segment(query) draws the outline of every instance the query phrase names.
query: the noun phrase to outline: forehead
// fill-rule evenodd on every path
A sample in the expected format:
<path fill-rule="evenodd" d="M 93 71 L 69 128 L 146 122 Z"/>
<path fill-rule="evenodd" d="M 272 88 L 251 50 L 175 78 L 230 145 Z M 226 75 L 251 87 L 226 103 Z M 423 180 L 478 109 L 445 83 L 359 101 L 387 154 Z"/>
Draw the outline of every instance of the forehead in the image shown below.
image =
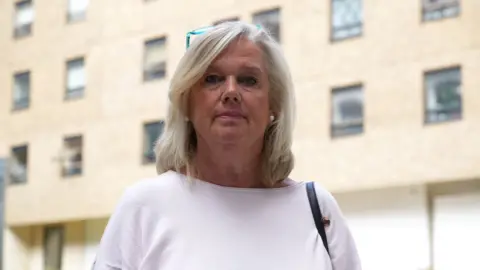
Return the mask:
<path fill-rule="evenodd" d="M 239 38 L 228 45 L 222 53 L 211 63 L 210 68 L 214 68 L 216 69 L 220 68 L 243 67 L 247 68 L 256 69 L 263 72 L 265 69 L 265 65 L 262 51 L 260 47 L 251 41 L 245 38 Z"/>

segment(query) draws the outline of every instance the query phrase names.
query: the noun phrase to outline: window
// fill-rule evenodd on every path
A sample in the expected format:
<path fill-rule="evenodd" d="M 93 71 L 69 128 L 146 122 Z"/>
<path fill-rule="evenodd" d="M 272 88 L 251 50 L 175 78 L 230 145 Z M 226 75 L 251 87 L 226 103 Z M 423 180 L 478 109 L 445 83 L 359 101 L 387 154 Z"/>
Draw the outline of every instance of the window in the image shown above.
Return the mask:
<path fill-rule="evenodd" d="M 34 18 L 34 12 L 32 2 L 33 1 L 27 0 L 23 1 L 15 3 L 15 9 L 14 32 L 14 37 L 18 38 L 30 35 L 32 31 L 32 26 Z"/>
<path fill-rule="evenodd" d="M 83 168 L 83 153 L 82 155 L 83 141 L 82 136 L 71 136 L 73 137 L 68 137 L 64 139 L 63 147 L 62 160 L 62 176 L 66 177 L 78 175 L 82 174 Z"/>
<path fill-rule="evenodd" d="M 3 185 L 6 181 L 5 182 L 5 178 L 7 175 L 7 159 L 3 158 L 0 158 L 0 184 L 2 189 L 3 189 Z M 2 194 L 0 194 L 0 199 L 2 202 L 4 201 L 2 197 L 1 198 Z"/>
<path fill-rule="evenodd" d="M 146 41 L 144 45 L 145 47 L 144 58 L 143 77 L 144 81 L 149 81 L 166 77 L 166 64 L 167 60 L 166 49 L 166 37 L 161 37 L 163 38 L 154 39 Z"/>
<path fill-rule="evenodd" d="M 89 0 L 68 0 L 67 21 L 70 22 L 75 22 L 85 20 L 86 16 L 86 12 L 88 5 Z"/>
<path fill-rule="evenodd" d="M 426 100 L 425 122 L 427 123 L 448 121 L 462 118 L 461 78 L 461 71 L 459 67 L 446 69 L 433 71 L 425 73 L 425 87 L 426 94 L 425 102 Z"/>
<path fill-rule="evenodd" d="M 360 36 L 362 33 L 362 26 L 363 22 L 362 13 L 362 0 L 332 0 L 331 14 L 331 39 L 334 41 L 341 40 L 353 37 Z"/>
<path fill-rule="evenodd" d="M 61 270 L 64 239 L 64 230 L 63 226 L 50 226 L 44 228 L 44 234 L 43 238 L 44 244 L 44 270 Z"/>
<path fill-rule="evenodd" d="M 26 71 L 28 72 L 23 72 L 14 74 L 14 78 L 13 99 L 13 109 L 15 110 L 19 110 L 24 109 L 29 107 L 30 97 L 30 72 Z"/>
<path fill-rule="evenodd" d="M 338 137 L 348 135 L 358 134 L 363 132 L 363 91 L 361 85 L 347 87 L 335 88 L 332 92 L 332 116 L 331 137 Z"/>
<path fill-rule="evenodd" d="M 155 143 L 159 136 L 163 133 L 164 125 L 164 121 L 156 121 L 158 122 L 153 122 L 144 124 L 144 131 L 143 129 L 144 136 L 142 162 L 145 164 L 151 163 L 155 162 L 155 156 L 153 148 L 154 148 Z"/>
<path fill-rule="evenodd" d="M 253 16 L 253 23 L 259 25 L 260 25 L 264 28 L 265 28 L 279 43 L 281 39 L 280 18 L 280 9 L 276 8 L 278 9 L 274 9 L 266 11 L 255 13 Z"/>
<path fill-rule="evenodd" d="M 444 18 L 455 17 L 459 15 L 460 11 L 460 0 L 422 0 L 422 12 L 424 21 L 428 21 L 439 20 Z"/>
<path fill-rule="evenodd" d="M 66 63 L 67 74 L 66 91 L 66 99 L 73 99 L 83 97 L 85 88 L 86 80 L 84 58 L 77 58 L 72 60 L 71 60 Z"/>
<path fill-rule="evenodd" d="M 21 145 L 12 148 L 8 171 L 9 171 L 9 178 L 11 184 L 19 184 L 27 182 L 28 160 L 28 145 Z"/>
<path fill-rule="evenodd" d="M 229 18 L 216 21 L 212 24 L 215 25 L 213 26 L 218 25 L 225 22 L 230 22 L 239 21 L 239 18 L 237 17 L 231 17 L 233 18 Z"/>

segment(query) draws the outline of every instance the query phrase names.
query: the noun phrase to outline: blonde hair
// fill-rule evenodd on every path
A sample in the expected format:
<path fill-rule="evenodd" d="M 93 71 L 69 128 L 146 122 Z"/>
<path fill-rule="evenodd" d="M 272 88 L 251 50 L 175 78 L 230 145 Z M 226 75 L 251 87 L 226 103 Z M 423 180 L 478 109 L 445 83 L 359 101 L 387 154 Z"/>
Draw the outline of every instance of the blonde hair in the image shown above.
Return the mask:
<path fill-rule="evenodd" d="M 246 38 L 259 46 L 264 54 L 271 89 L 269 95 L 271 110 L 275 115 L 275 120 L 266 128 L 262 156 L 263 184 L 267 186 L 272 186 L 277 182 L 287 178 L 294 166 L 294 157 L 291 151 L 295 110 L 295 101 L 293 85 L 289 69 L 280 47 L 276 41 L 262 28 L 244 22 L 225 22 L 214 27 L 197 37 L 181 59 L 173 75 L 170 86 L 169 97 L 170 101 L 166 118 L 164 130 L 155 145 L 156 164 L 157 172 L 160 174 L 169 170 L 179 171 L 186 170 L 188 176 L 192 176 L 194 166 L 192 162 L 196 149 L 196 139 L 195 132 L 191 123 L 186 121 L 188 113 L 188 97 L 192 86 L 202 77 L 213 60 L 232 42 L 238 38 Z"/>

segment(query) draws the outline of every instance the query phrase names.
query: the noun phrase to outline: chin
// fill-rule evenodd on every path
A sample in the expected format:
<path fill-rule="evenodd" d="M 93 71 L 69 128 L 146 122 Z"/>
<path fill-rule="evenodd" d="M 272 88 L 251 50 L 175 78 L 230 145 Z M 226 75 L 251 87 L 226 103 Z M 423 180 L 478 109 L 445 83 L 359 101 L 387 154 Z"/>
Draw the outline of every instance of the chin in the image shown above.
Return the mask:
<path fill-rule="evenodd" d="M 243 133 L 237 132 L 222 132 L 217 135 L 219 142 L 224 143 L 236 143 L 242 141 L 242 138 L 244 138 Z"/>

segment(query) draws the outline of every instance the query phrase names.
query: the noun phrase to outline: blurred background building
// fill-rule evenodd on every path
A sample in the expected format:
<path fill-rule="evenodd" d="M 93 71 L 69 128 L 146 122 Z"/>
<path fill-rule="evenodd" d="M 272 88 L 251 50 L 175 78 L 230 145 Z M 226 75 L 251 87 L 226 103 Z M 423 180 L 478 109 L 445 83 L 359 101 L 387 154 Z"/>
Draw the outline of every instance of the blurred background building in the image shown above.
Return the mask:
<path fill-rule="evenodd" d="M 347 0 L 181 1 L 144 0 L 2 0 L 0 4 L 0 158 L 6 158 L 3 270 L 89 270 L 108 218 L 125 188 L 136 181 L 156 174 L 151 147 L 163 128 L 169 79 L 185 49 L 186 31 L 228 20 L 245 20 L 263 25 L 280 41 L 291 66 L 296 88 L 298 110 L 294 149 L 297 159 L 292 178 L 302 181 L 318 181 L 334 193 L 354 233 L 365 269 L 440 270 L 479 269 L 480 215 L 480 0 L 407 0 L 399 1 Z"/>

